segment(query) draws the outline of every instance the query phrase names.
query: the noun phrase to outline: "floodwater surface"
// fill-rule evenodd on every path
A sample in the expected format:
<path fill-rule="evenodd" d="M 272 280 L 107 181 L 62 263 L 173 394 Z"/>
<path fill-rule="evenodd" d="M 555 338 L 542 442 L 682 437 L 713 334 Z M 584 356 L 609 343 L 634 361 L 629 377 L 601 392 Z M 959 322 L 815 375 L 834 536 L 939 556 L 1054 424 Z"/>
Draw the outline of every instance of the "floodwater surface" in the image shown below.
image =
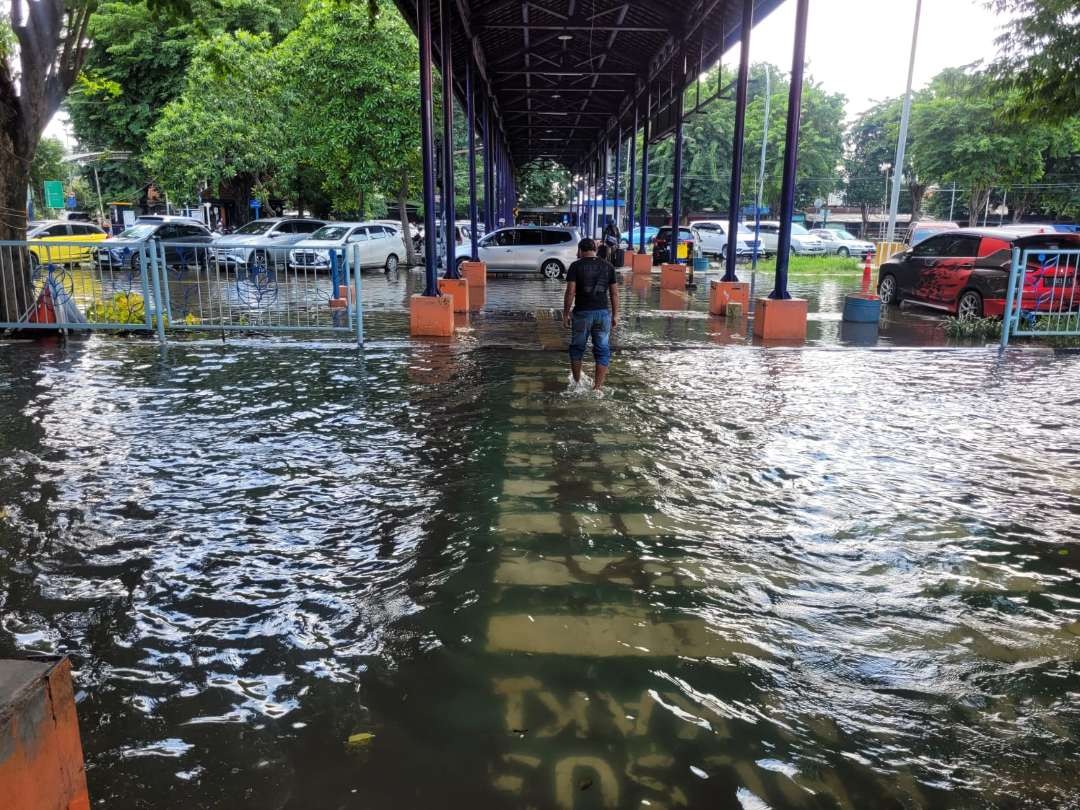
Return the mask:
<path fill-rule="evenodd" d="M 765 808 L 1066 807 L 1080 795 L 1080 425 L 1080 356 L 1030 352 L 766 350 L 744 346 L 618 353 L 604 399 L 568 393 L 564 357 L 554 352 L 424 345 L 368 349 L 261 342 L 175 344 L 163 352 L 146 341 L 94 337 L 65 344 L 9 342 L 0 347 L 0 655 L 63 651 L 73 657 L 91 797 L 99 808 Z"/>

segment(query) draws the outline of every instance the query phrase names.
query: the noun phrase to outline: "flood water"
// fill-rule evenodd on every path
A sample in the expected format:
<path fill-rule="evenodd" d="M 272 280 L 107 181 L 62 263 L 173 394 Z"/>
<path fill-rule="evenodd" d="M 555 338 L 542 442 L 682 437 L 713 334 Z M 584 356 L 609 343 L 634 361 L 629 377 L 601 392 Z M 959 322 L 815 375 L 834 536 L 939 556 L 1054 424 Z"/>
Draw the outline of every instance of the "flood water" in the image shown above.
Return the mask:
<path fill-rule="evenodd" d="M 733 346 L 681 351 L 642 348 L 617 354 L 605 399 L 567 395 L 565 357 L 555 351 L 409 344 L 368 350 L 254 341 L 173 344 L 163 353 L 147 340 L 94 338 L 80 342 L 0 343 L 0 656 L 43 650 L 73 655 L 90 792 L 96 808 L 763 808 L 1066 807 L 1080 795 L 1080 356 L 1037 352 L 780 350 Z"/>

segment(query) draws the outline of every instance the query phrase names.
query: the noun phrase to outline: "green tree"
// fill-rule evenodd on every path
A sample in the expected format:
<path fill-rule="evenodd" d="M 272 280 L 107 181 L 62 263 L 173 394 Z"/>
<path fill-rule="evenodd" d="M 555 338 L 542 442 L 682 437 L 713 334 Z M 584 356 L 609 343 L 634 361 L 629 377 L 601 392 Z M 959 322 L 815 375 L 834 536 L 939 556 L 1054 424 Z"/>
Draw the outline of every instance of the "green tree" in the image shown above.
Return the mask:
<path fill-rule="evenodd" d="M 285 107 L 281 103 L 280 85 L 269 36 L 239 32 L 235 34 L 220 34 L 197 46 L 181 96 L 167 105 L 149 136 L 146 164 L 164 191 L 176 200 L 194 201 L 199 191 L 241 178 L 264 203 L 277 189 L 273 184 L 287 148 Z"/>
<path fill-rule="evenodd" d="M 519 178 L 519 191 L 518 204 L 522 207 L 555 207 L 568 205 L 572 183 L 571 174 L 563 165 L 551 160 L 538 160 L 521 167 Z"/>
<path fill-rule="evenodd" d="M 734 129 L 734 107 L 729 101 L 715 101 L 691 116 L 684 126 L 682 207 L 684 211 L 727 211 L 729 205 L 731 140 Z M 828 92 L 817 82 L 807 79 L 804 85 L 802 127 L 800 133 L 796 204 L 804 206 L 834 190 L 843 153 L 843 96 Z M 775 209 L 780 199 L 787 102 L 789 82 L 775 66 L 762 64 L 752 66 L 745 129 L 742 204 L 752 203 L 758 180 L 760 147 L 765 131 L 765 70 L 770 71 L 771 89 L 763 204 Z M 650 206 L 671 209 L 673 194 L 672 176 L 674 160 L 673 139 L 667 138 L 650 149 Z M 717 79 L 711 74 L 703 81 L 716 83 Z"/>
<path fill-rule="evenodd" d="M 1030 123 L 1020 127 L 1001 116 L 1001 111 L 1015 104 L 1014 91 L 1000 91 L 987 74 L 956 68 L 946 70 L 933 79 L 926 91 L 919 94 L 912 108 L 912 128 L 917 146 L 913 156 L 920 175 L 941 185 L 955 182 L 966 191 L 969 223 L 974 225 L 990 199 L 993 189 L 1033 183 L 1044 175 L 1048 160 L 1069 154 L 1076 146 L 1070 129 L 1053 124 Z"/>
<path fill-rule="evenodd" d="M 65 151 L 63 144 L 59 139 L 46 137 L 41 139 L 31 164 L 30 175 L 30 187 L 35 210 L 41 217 L 45 212 L 43 184 L 47 180 L 57 180 L 66 181 L 70 173 L 69 167 L 63 160 Z"/>
<path fill-rule="evenodd" d="M 79 145 L 86 151 L 110 150 L 131 152 L 131 160 L 105 162 L 98 167 L 104 195 L 122 199 L 135 197 L 149 181 L 143 161 L 149 134 L 167 104 L 180 94 L 185 85 L 182 79 L 199 44 L 220 34 L 241 31 L 267 34 L 273 43 L 281 39 L 299 20 L 301 0 L 193 0 L 179 13 L 154 0 L 110 0 L 100 3 L 89 21 L 88 32 L 93 41 L 83 70 L 66 104 Z"/>
<path fill-rule="evenodd" d="M 0 39 L 0 156 L 0 239 L 20 239 L 25 235 L 27 194 L 31 165 L 43 132 L 81 69 L 88 44 L 86 28 L 95 3 L 91 0 L 12 0 L 7 6 L 7 14 L 0 14 L 0 29 L 6 32 Z M 0 320 L 16 320 L 29 304 L 20 290 L 29 289 L 29 285 L 15 284 L 0 286 Z"/>
<path fill-rule="evenodd" d="M 1028 120 L 1072 117 L 1080 108 L 1080 23 L 1080 4 L 1075 0 L 987 0 L 987 5 L 1001 13 L 1010 15 L 1011 21 L 998 40 L 999 56 L 990 69 L 1002 87 L 1017 94 L 1009 96 L 1013 113 Z"/>

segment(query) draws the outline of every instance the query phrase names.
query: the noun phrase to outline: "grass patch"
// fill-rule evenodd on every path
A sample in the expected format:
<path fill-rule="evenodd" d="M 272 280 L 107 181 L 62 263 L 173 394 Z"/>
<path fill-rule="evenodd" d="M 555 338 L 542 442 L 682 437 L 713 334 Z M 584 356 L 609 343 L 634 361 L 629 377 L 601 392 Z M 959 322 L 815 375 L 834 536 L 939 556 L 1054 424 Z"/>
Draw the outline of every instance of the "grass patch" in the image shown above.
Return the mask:
<path fill-rule="evenodd" d="M 951 339 L 965 340 L 984 339 L 995 339 L 1000 338 L 1002 327 L 1002 320 L 995 318 L 971 318 L 962 320 L 954 317 L 947 317 L 944 323 L 944 331 L 946 336 Z"/>
<path fill-rule="evenodd" d="M 829 256 L 824 257 L 804 256 L 790 256 L 788 272 L 792 275 L 821 275 L 852 274 L 861 273 L 863 266 L 859 260 L 851 257 Z M 758 260 L 758 270 L 764 272 L 775 272 L 776 264 L 775 256 L 767 259 Z"/>

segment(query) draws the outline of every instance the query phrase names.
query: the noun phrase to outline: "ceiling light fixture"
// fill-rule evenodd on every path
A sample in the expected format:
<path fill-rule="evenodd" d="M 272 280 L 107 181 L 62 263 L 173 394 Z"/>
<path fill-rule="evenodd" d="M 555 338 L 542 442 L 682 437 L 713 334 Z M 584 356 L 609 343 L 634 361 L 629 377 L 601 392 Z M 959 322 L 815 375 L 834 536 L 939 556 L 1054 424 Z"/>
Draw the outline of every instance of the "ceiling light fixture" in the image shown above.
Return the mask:
<path fill-rule="evenodd" d="M 573 35 L 565 31 L 564 33 L 557 35 L 557 39 L 561 41 L 568 41 L 573 39 Z"/>

